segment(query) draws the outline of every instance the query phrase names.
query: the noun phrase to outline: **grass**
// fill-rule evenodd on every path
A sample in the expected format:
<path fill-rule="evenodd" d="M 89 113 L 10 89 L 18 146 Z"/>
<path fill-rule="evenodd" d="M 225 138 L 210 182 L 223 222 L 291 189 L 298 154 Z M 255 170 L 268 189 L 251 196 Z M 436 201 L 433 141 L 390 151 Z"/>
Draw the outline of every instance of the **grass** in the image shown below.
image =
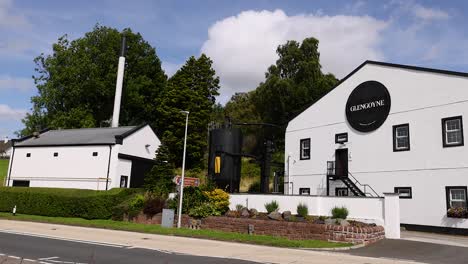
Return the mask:
<path fill-rule="evenodd" d="M 8 165 L 9 161 L 8 159 L 0 159 L 0 186 L 2 186 L 4 185 L 4 181 L 7 174 L 8 169 Z"/>
<path fill-rule="evenodd" d="M 199 230 L 168 228 L 164 228 L 158 225 L 150 225 L 108 220 L 87 220 L 80 218 L 50 217 L 31 215 L 18 215 L 14 216 L 9 213 L 0 213 L 0 218 L 3 219 L 49 223 L 98 228 L 146 233 L 164 235 L 199 238 L 235 242 L 281 247 L 300 248 L 332 248 L 352 246 L 348 243 L 339 243 L 317 240 L 289 240 L 285 238 L 262 235 L 253 235 L 225 232 L 210 230 Z"/>

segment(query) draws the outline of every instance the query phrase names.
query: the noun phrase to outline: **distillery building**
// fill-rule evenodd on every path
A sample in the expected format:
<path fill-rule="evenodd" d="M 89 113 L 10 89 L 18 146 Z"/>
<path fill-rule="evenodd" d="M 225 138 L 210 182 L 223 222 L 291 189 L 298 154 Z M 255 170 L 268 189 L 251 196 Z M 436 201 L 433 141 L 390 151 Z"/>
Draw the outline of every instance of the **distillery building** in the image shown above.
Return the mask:
<path fill-rule="evenodd" d="M 400 193 L 400 207 L 401 223 L 409 227 L 423 229 L 442 229 L 466 232 L 468 228 L 467 201 L 468 171 L 468 147 L 464 143 L 464 123 L 468 118 L 468 74 L 464 73 L 371 61 L 366 61 L 342 80 L 332 91 L 288 123 L 285 139 L 285 193 L 296 195 L 355 196 L 377 197 L 389 192 Z"/>

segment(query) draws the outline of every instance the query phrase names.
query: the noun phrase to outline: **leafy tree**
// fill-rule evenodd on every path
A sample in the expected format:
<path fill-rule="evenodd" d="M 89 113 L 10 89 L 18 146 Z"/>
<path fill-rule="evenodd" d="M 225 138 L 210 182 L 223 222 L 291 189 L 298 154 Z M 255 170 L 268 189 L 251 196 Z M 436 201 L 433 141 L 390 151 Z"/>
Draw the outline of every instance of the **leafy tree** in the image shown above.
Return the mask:
<path fill-rule="evenodd" d="M 155 164 L 149 173 L 145 176 L 145 188 L 155 194 L 161 196 L 166 197 L 170 192 L 174 190 L 175 185 L 173 181 L 174 175 L 174 165 L 170 161 L 170 156 L 168 147 L 163 143 L 159 147 L 156 153 L 156 157 Z"/>
<path fill-rule="evenodd" d="M 271 137 L 276 137 L 278 142 L 282 142 L 284 135 L 284 129 L 289 121 L 319 99 L 334 87 L 338 80 L 331 74 L 326 74 L 322 73 L 319 59 L 320 55 L 318 51 L 318 47 L 319 41 L 314 38 L 306 38 L 301 44 L 295 41 L 288 41 L 286 44 L 278 46 L 277 53 L 279 57 L 275 65 L 271 65 L 266 74 L 266 79 L 255 91 L 252 99 L 259 114 L 264 122 L 276 124 L 282 126 L 282 130 L 274 129 L 271 132 Z"/>
<path fill-rule="evenodd" d="M 219 88 L 219 80 L 212 66 L 212 60 L 203 53 L 198 59 L 192 56 L 186 62 L 169 80 L 163 96 L 157 105 L 157 110 L 159 117 L 159 127 L 163 129 L 162 134 L 170 151 L 170 160 L 174 162 L 176 166 L 180 166 L 182 162 L 185 126 L 185 115 L 179 112 L 183 110 L 190 112 L 188 129 L 187 150 L 187 168 L 204 168 L 204 156 L 207 149 L 207 132 L 211 114 Z"/>
<path fill-rule="evenodd" d="M 53 46 L 52 54 L 47 55 L 43 54 L 35 58 L 36 68 L 36 73 L 33 77 L 39 93 L 31 99 L 33 105 L 32 110 L 23 120 L 25 127 L 19 134 L 26 135 L 46 127 L 55 128 L 74 128 L 107 126 L 112 115 L 118 61 L 122 35 L 126 36 L 128 49 L 126 56 L 126 63 L 120 119 L 120 125 L 132 125 L 147 122 L 156 129 L 157 118 L 154 105 L 165 86 L 167 78 L 161 67 L 161 63 L 154 48 L 138 33 L 134 33 L 129 29 L 125 29 L 121 32 L 112 28 L 96 25 L 91 32 L 86 33 L 83 37 L 70 41 L 67 35 L 60 38 Z"/>

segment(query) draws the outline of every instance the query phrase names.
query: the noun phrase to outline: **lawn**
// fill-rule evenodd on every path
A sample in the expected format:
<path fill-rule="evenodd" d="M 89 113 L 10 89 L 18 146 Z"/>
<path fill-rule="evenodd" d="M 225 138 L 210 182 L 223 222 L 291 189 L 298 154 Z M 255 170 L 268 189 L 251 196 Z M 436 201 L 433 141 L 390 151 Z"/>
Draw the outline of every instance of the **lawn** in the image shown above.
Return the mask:
<path fill-rule="evenodd" d="M 12 216 L 11 213 L 0 213 L 0 219 L 4 219 L 39 222 L 78 226 L 110 229 L 154 234 L 165 235 L 200 238 L 225 241 L 237 242 L 280 247 L 303 248 L 332 248 L 353 246 L 349 243 L 339 243 L 317 240 L 289 240 L 285 238 L 261 235 L 252 235 L 235 233 L 223 232 L 211 230 L 199 230 L 168 228 L 164 228 L 158 225 L 150 225 L 108 220 L 87 220 L 80 218 L 46 217 L 45 216 L 21 215 Z"/>
<path fill-rule="evenodd" d="M 0 159 L 0 186 L 3 186 L 5 177 L 6 177 L 8 169 L 8 165 L 9 161 L 8 159 Z"/>

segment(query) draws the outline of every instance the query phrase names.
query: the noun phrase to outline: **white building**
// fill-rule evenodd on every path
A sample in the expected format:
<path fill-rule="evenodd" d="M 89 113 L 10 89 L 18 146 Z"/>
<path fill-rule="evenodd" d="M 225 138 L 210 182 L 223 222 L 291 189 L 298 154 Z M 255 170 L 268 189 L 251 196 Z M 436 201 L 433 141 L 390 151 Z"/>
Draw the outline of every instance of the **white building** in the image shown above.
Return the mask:
<path fill-rule="evenodd" d="M 121 187 L 141 187 L 145 173 L 151 169 L 154 163 L 155 152 L 161 143 L 149 125 L 110 128 L 96 128 L 74 129 L 42 131 L 33 135 L 14 141 L 8 172 L 4 186 L 50 187 L 71 188 L 102 190 Z"/>
<path fill-rule="evenodd" d="M 463 124 L 468 118 L 468 74 L 463 73 L 370 61 L 366 61 L 342 80 L 334 89 L 291 121 L 286 129 L 285 152 L 285 194 L 344 196 L 381 196 L 388 192 L 400 192 L 401 223 L 409 228 L 468 233 L 468 219 L 447 217 L 447 210 L 452 207 L 467 207 L 468 165 L 468 146 L 464 146 L 464 135 Z"/>

